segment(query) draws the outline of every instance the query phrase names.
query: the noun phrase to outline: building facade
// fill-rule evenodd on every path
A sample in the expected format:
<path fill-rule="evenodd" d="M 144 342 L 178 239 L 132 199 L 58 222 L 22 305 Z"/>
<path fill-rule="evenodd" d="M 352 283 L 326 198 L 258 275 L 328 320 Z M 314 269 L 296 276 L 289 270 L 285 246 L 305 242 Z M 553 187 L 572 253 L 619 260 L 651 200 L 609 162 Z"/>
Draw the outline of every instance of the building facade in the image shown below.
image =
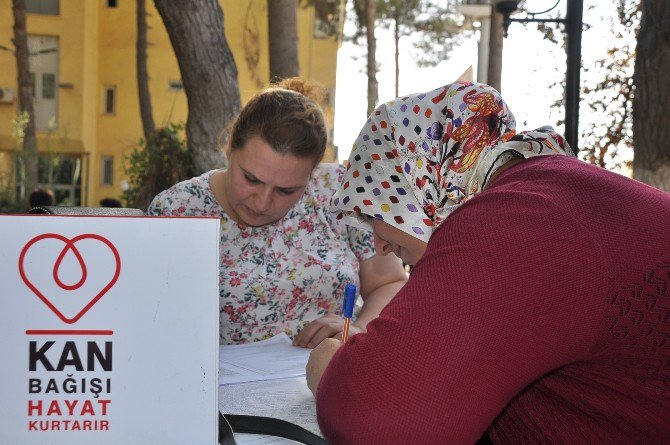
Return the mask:
<path fill-rule="evenodd" d="M 27 20 L 39 158 L 39 186 L 54 190 L 58 205 L 96 206 L 105 197 L 120 198 L 126 183 L 124 175 L 124 158 L 139 143 L 142 133 L 136 75 L 136 2 L 132 0 L 27 0 Z M 339 0 L 319 0 L 298 8 L 298 30 L 300 75 L 326 88 L 330 98 L 323 106 L 332 132 L 337 55 L 344 1 Z M 266 0 L 221 0 L 226 38 L 236 61 L 240 93 L 243 103 L 269 83 L 268 29 Z M 155 123 L 158 128 L 170 122 L 186 122 L 187 104 L 176 59 L 163 23 L 152 2 L 147 0 L 149 86 Z M 0 187 L 12 182 L 18 148 L 13 122 L 17 113 L 17 82 L 16 63 L 13 53 L 11 0 L 0 0 L 0 49 L 0 88 Z M 325 160 L 336 160 L 336 155 L 331 147 Z"/>

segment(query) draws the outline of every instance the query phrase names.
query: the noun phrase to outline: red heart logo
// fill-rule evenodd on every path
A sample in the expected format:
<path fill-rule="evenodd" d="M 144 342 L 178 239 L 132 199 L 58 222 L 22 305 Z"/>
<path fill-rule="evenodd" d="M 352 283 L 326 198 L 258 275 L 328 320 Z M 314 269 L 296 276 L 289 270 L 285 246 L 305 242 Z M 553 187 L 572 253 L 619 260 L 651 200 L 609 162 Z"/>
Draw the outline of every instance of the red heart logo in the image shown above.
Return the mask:
<path fill-rule="evenodd" d="M 72 324 L 76 322 L 102 298 L 116 282 L 120 274 L 121 264 L 120 256 L 117 249 L 108 239 L 96 234 L 83 234 L 70 239 L 61 235 L 52 233 L 39 235 L 30 240 L 21 251 L 18 264 L 21 277 L 26 285 L 65 323 Z M 65 245 L 55 261 L 53 268 L 53 279 L 57 286 L 66 291 L 75 291 L 81 288 L 88 278 L 88 270 L 84 259 L 76 246 L 76 242 L 89 239 L 96 240 L 107 246 L 113 255 L 115 263 L 114 274 L 107 284 L 98 291 L 92 292 L 96 295 L 89 300 L 85 300 L 84 306 L 74 316 L 69 318 L 48 298 L 38 288 L 28 277 L 24 268 L 24 261 L 27 253 L 37 243 L 46 239 L 54 239 L 62 241 Z M 68 252 L 73 254 L 81 269 L 81 277 L 75 284 L 65 284 L 58 273 Z"/>

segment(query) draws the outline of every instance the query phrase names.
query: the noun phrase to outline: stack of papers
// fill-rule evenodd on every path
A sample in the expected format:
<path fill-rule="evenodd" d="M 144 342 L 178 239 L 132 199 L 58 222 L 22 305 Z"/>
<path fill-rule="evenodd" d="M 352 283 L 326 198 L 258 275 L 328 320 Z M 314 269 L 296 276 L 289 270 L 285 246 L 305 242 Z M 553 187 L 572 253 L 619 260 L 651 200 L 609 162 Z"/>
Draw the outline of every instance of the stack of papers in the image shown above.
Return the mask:
<path fill-rule="evenodd" d="M 292 346 L 292 342 L 286 334 L 282 333 L 264 341 L 240 345 L 228 345 L 220 346 L 220 367 L 219 381 L 220 385 L 257 381 L 279 379 L 291 377 L 305 376 L 305 368 L 311 350 Z"/>
<path fill-rule="evenodd" d="M 317 424 L 315 399 L 306 384 L 305 369 L 311 350 L 292 346 L 290 338 L 284 333 L 266 340 L 249 344 L 220 346 L 219 408 L 222 413 L 252 415 L 277 418 L 294 423 L 318 435 L 322 435 Z M 283 444 L 296 442 L 269 436 L 236 435 L 238 443 L 248 445 Z"/>

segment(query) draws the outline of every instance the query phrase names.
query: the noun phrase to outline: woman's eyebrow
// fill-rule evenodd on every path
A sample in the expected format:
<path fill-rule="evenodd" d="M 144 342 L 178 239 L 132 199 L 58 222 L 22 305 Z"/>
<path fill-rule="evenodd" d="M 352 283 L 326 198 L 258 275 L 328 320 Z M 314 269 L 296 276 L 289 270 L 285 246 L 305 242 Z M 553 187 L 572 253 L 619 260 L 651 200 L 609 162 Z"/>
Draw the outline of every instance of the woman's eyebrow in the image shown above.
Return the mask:
<path fill-rule="evenodd" d="M 247 170 L 241 167 L 240 168 L 244 174 L 252 179 L 261 183 L 265 183 L 259 179 L 253 174 Z"/>
<path fill-rule="evenodd" d="M 304 184 L 288 186 L 278 186 L 275 188 L 285 191 L 294 191 L 303 188 L 307 186 L 307 183 Z"/>
<path fill-rule="evenodd" d="M 276 188 L 285 191 L 293 191 L 302 188 L 306 186 L 306 184 L 298 184 L 300 185 L 284 186 L 276 186 Z M 253 180 L 258 182 L 259 183 L 265 184 L 265 182 L 261 180 L 253 174 L 247 170 L 242 167 L 240 167 L 244 174 L 249 177 Z"/>

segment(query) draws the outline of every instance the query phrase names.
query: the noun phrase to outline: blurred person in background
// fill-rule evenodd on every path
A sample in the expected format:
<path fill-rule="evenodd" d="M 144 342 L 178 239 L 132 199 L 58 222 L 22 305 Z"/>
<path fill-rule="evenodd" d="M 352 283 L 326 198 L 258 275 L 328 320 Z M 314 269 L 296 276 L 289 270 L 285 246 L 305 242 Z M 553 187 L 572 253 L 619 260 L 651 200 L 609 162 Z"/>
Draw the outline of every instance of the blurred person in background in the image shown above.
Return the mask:
<path fill-rule="evenodd" d="M 37 189 L 30 194 L 29 198 L 29 202 L 30 208 L 39 207 L 44 207 L 53 206 L 55 201 L 54 194 L 52 190 L 48 189 Z"/>
<path fill-rule="evenodd" d="M 121 202 L 117 199 L 108 197 L 101 200 L 100 199 L 99 205 L 102 207 L 115 208 L 119 208 L 123 207 Z"/>

